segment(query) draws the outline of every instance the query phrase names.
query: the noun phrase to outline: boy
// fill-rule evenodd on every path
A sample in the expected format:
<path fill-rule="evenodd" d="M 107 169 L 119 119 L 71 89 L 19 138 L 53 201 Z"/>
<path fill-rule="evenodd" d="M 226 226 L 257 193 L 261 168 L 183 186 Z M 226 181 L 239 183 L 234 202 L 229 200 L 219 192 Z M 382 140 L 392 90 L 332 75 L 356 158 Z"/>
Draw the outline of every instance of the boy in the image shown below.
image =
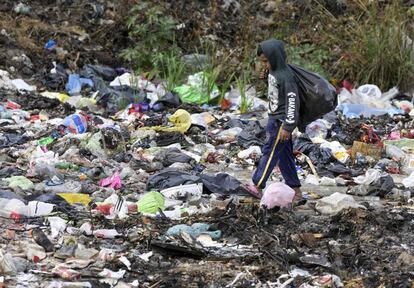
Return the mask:
<path fill-rule="evenodd" d="M 270 39 L 259 44 L 257 54 L 264 67 L 260 76 L 264 79 L 267 73 L 268 83 L 268 95 L 269 105 L 268 109 L 269 119 L 266 129 L 267 135 L 267 139 L 265 144 L 262 148 L 263 155 L 252 178 L 254 184 L 247 187 L 250 193 L 257 198 L 262 198 L 261 189 L 266 188 L 266 183 L 276 165 L 278 165 L 286 184 L 295 190 L 295 196 L 294 200 L 298 201 L 302 199 L 302 194 L 300 188 L 301 185 L 297 175 L 293 152 L 292 133 L 298 124 L 299 112 L 299 101 L 298 88 L 293 74 L 286 62 L 286 56 L 283 42 L 278 40 Z"/>

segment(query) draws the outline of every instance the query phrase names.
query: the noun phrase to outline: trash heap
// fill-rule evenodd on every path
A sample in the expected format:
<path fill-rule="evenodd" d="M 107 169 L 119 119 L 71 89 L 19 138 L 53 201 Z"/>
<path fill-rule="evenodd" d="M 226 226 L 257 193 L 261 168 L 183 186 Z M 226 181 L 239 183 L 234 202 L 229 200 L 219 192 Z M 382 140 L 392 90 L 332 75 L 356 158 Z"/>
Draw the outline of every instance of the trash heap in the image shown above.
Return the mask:
<path fill-rule="evenodd" d="M 244 188 L 261 156 L 261 147 L 266 139 L 266 102 L 255 97 L 254 86 L 248 89 L 250 112 L 239 114 L 240 91 L 233 89 L 225 95 L 226 111 L 218 100 L 217 86 L 207 90 L 203 72 L 189 76 L 187 84 L 168 92 L 164 81 L 155 82 L 121 69 L 87 64 L 79 71 L 69 71 L 57 65 L 46 75 L 45 86 L 37 87 L 21 79 L 14 79 L 7 71 L 0 71 L 0 222 L 0 282 L 9 287 L 153 287 L 189 286 L 242 287 L 246 286 L 273 287 L 406 287 L 413 283 L 414 247 L 413 237 L 414 215 L 412 193 L 414 186 L 414 127 L 412 98 L 402 94 L 395 88 L 384 94 L 373 84 L 354 89 L 348 85 L 340 90 L 338 108 L 307 126 L 305 133 L 294 132 L 294 148 L 307 205 L 292 209 L 293 190 L 282 183 L 280 172 L 276 168 L 261 201 L 253 200 Z M 46 49 L 53 49 L 56 43 L 48 42 Z"/>

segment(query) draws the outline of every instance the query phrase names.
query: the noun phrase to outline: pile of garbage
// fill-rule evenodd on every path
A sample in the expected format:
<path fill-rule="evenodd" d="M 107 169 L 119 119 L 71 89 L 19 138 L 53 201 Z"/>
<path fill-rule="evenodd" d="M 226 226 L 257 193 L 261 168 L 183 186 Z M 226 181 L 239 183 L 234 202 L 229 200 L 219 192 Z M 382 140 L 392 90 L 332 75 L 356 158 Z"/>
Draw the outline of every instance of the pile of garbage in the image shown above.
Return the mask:
<path fill-rule="evenodd" d="M 235 89 L 226 94 L 227 111 L 209 101 L 218 95 L 214 90 L 207 94 L 202 72 L 189 77 L 188 84 L 168 92 L 164 82 L 154 83 L 142 76 L 136 76 L 126 70 L 87 64 L 79 71 L 69 71 L 57 65 L 47 76 L 65 82 L 63 90 L 31 85 L 22 79 L 14 79 L 7 71 L 0 71 L 0 176 L 0 273 L 0 282 L 12 287 L 135 287 L 206 285 L 224 286 L 315 287 L 394 287 L 412 284 L 414 259 L 412 236 L 414 215 L 412 193 L 414 186 L 414 122 L 411 117 L 413 106 L 410 98 L 394 89 L 384 94 L 374 85 L 340 89 L 338 109 L 308 125 L 305 133 L 295 132 L 294 144 L 298 173 L 308 205 L 292 209 L 293 190 L 280 182 L 281 176 L 276 168 L 260 203 L 250 198 L 243 185 L 249 181 L 265 140 L 266 102 L 251 95 L 250 113 L 239 114 L 240 92 Z M 387 271 L 386 279 L 378 276 Z"/>
<path fill-rule="evenodd" d="M 399 92 L 396 88 L 384 93 L 373 84 L 354 87 L 345 82 L 338 92 L 338 106 L 336 110 L 309 124 L 304 132 L 295 131 L 293 136 L 297 170 L 307 204 L 292 209 L 293 190 L 282 183 L 280 171 L 276 168 L 260 201 L 251 198 L 243 186 L 249 181 L 262 152 L 261 147 L 266 140 L 267 102 L 256 97 L 255 86 L 248 86 L 244 94 L 232 87 L 221 100 L 217 85 L 207 86 L 208 73 L 204 71 L 188 76 L 187 82 L 169 92 L 165 81 L 136 75 L 114 60 L 124 41 L 112 36 L 124 14 L 111 1 L 90 1 L 84 5 L 77 5 L 78 1 L 59 1 L 61 9 L 49 10 L 47 16 L 38 12 L 50 4 L 37 0 L 38 10 L 24 3 L 0 3 L 1 39 L 0 75 L 0 287 L 247 287 L 409 287 L 413 286 L 414 256 L 413 230 L 414 222 L 414 126 L 413 97 Z M 246 95 L 249 108 L 246 114 L 240 114 L 241 94 Z M 225 1 L 227 11 L 238 11 L 237 1 Z M 82 23 L 82 27 L 66 25 L 69 21 Z"/>

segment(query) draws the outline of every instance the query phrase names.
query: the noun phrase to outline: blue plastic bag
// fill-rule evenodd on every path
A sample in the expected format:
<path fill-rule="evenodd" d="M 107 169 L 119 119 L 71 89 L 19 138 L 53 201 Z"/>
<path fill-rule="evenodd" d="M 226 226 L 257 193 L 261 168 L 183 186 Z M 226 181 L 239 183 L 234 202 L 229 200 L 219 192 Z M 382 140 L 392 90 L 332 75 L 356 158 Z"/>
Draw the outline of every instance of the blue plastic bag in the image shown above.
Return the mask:
<path fill-rule="evenodd" d="M 94 86 L 92 79 L 82 78 L 77 74 L 70 74 L 68 79 L 68 83 L 66 84 L 65 88 L 69 95 L 73 96 L 74 95 L 79 95 L 81 91 L 83 86 L 87 85 L 93 88 Z"/>
<path fill-rule="evenodd" d="M 365 117 L 369 117 L 383 115 L 388 114 L 391 116 L 398 114 L 404 114 L 404 111 L 400 109 L 395 108 L 393 109 L 386 109 L 372 108 L 365 105 L 359 104 L 340 104 L 337 109 L 340 111 L 342 111 L 343 115 L 347 118 L 358 118 L 361 116 Z"/>

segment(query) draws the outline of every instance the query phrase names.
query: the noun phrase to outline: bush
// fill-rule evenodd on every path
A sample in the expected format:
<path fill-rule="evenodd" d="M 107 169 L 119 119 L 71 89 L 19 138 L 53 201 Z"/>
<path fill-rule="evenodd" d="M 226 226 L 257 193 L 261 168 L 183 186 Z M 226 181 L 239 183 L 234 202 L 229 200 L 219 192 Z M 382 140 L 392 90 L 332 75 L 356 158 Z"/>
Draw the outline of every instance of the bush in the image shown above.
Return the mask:
<path fill-rule="evenodd" d="M 154 68 L 155 61 L 160 58 L 160 54 L 168 53 L 170 55 L 175 55 L 179 53 L 179 49 L 175 42 L 175 31 L 177 24 L 176 20 L 172 17 L 168 15 L 166 10 L 162 5 L 152 4 L 149 1 L 138 4 L 132 8 L 130 17 L 127 22 L 127 26 L 130 31 L 129 37 L 134 46 L 126 49 L 121 52 L 121 57 L 131 63 L 139 72 Z"/>
<path fill-rule="evenodd" d="M 286 42 L 289 62 L 294 63 L 316 72 L 327 78 L 331 76 L 339 82 L 346 79 L 356 84 L 360 85 L 369 83 L 378 85 L 384 91 L 397 85 L 401 90 L 407 90 L 413 81 L 413 55 L 412 32 L 409 24 L 410 18 L 407 12 L 408 8 L 403 0 L 387 1 L 355 0 L 342 1 L 328 0 L 317 0 L 295 1 L 296 5 L 287 5 L 294 2 L 286 0 L 282 9 L 276 10 L 274 14 L 274 36 Z"/>
<path fill-rule="evenodd" d="M 346 48 L 341 59 L 338 63 L 338 69 L 337 76 L 355 81 L 359 84 L 363 84 L 370 83 L 375 84 L 384 90 L 397 86 L 403 89 L 407 89 L 412 83 L 414 73 L 412 61 L 413 46 L 408 27 L 406 9 L 402 6 L 400 1 L 394 1 L 389 6 L 382 7 L 375 0 L 371 4 L 361 5 L 363 12 L 361 16 L 362 22 L 352 25 L 348 33 L 348 39 L 352 39 L 350 43 L 343 43 Z"/>
<path fill-rule="evenodd" d="M 302 67 L 306 69 L 314 72 L 319 74 L 327 79 L 330 79 L 331 75 L 324 67 L 329 61 L 331 57 L 329 52 L 326 50 L 313 44 L 304 44 L 300 45 L 286 45 L 286 51 L 288 58 L 288 62 Z"/>

